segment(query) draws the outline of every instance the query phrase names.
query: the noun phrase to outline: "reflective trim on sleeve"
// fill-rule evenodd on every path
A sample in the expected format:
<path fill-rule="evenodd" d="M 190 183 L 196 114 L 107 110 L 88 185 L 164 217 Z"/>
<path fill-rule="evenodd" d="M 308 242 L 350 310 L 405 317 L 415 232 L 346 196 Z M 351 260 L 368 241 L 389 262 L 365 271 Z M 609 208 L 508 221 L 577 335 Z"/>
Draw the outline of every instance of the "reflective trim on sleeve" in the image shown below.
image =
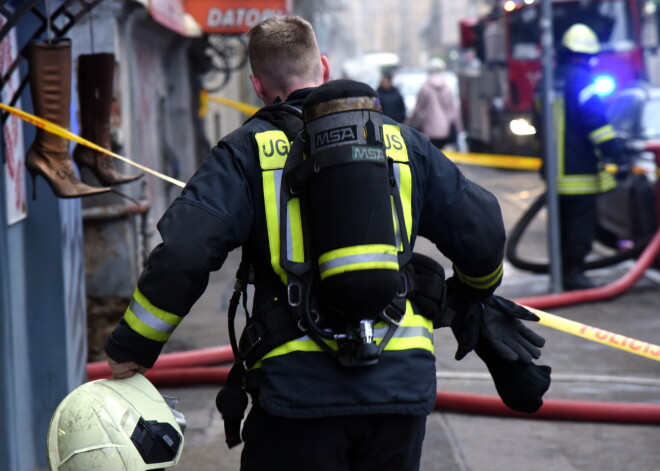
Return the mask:
<path fill-rule="evenodd" d="M 486 290 L 490 288 L 498 282 L 499 282 L 503 274 L 503 262 L 501 262 L 497 268 L 491 273 L 485 276 L 477 277 L 468 276 L 464 274 L 454 265 L 454 269 L 456 276 L 465 284 L 476 289 Z"/>
<path fill-rule="evenodd" d="M 598 145 L 609 140 L 616 138 L 617 136 L 616 132 L 612 125 L 608 124 L 589 133 L 589 137 L 592 142 L 596 145 Z"/>
<path fill-rule="evenodd" d="M 318 260 L 320 276 L 322 280 L 328 277 L 342 273 L 358 270 L 375 269 L 389 269 L 398 271 L 399 267 L 396 247 L 384 244 L 374 244 L 372 245 L 362 245 L 337 249 L 325 253 L 320 256 Z"/>
<path fill-rule="evenodd" d="M 170 336 L 174 329 L 179 325 L 183 318 L 179 316 L 160 309 L 151 304 L 145 296 L 136 288 L 131 302 L 124 315 L 124 320 L 135 332 L 148 339 L 161 342 L 165 342 Z"/>

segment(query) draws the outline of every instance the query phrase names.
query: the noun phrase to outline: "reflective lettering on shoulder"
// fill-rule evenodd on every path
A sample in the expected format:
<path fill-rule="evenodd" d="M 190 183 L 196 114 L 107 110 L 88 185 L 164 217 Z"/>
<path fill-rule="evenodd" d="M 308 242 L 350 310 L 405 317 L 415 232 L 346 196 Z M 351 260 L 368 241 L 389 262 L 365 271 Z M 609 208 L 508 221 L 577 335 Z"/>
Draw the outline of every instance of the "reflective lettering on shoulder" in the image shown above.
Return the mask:
<path fill-rule="evenodd" d="M 284 132 L 276 130 L 257 133 L 255 136 L 258 148 L 260 165 L 262 170 L 273 170 L 283 168 L 290 148 L 290 144 Z"/>
<path fill-rule="evenodd" d="M 401 135 L 400 129 L 397 125 L 383 125 L 384 143 L 387 157 L 391 158 L 397 162 L 408 162 L 408 155 L 406 145 Z"/>
<path fill-rule="evenodd" d="M 374 146 L 352 146 L 352 161 L 365 161 L 384 162 L 385 158 L 384 153 L 382 148 Z"/>

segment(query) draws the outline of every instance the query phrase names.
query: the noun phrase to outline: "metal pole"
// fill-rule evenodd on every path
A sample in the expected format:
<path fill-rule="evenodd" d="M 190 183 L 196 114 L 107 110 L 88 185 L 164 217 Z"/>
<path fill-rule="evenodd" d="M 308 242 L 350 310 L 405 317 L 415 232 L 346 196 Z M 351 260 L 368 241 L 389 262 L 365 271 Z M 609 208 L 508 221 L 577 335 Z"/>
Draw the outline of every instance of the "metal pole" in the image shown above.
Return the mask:
<path fill-rule="evenodd" d="M 553 60 L 552 11 L 552 0 L 542 0 L 540 24 L 542 53 L 543 89 L 543 111 L 545 170 L 545 174 L 547 189 L 547 204 L 548 218 L 547 222 L 550 281 L 550 292 L 561 292 L 563 283 L 562 276 L 560 230 L 559 209 L 557 191 L 557 171 L 558 171 L 554 113 Z"/>

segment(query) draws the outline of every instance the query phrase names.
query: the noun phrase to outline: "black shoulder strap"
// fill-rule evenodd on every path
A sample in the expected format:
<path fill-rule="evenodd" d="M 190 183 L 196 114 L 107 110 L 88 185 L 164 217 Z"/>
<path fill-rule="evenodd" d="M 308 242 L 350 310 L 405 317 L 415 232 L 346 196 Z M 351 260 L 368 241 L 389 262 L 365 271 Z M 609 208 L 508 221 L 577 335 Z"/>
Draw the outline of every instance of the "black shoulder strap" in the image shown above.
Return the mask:
<path fill-rule="evenodd" d="M 285 133 L 289 141 L 293 141 L 295 137 L 303 128 L 302 111 L 291 105 L 284 103 L 278 103 L 263 107 L 256 112 L 253 116 L 246 121 L 246 123 L 254 119 L 262 119 L 268 122 Z"/>

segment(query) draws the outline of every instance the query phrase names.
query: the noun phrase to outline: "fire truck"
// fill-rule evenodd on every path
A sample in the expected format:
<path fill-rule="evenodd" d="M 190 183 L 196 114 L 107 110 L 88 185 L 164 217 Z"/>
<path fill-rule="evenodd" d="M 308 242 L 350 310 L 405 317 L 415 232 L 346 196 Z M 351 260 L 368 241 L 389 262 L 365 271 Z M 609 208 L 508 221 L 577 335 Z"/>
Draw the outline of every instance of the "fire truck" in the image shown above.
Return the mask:
<path fill-rule="evenodd" d="M 467 143 L 470 151 L 517 155 L 536 155 L 535 130 L 531 120 L 534 95 L 542 72 L 540 34 L 541 0 L 497 0 L 487 15 L 474 20 L 462 20 L 460 24 L 462 56 L 462 63 L 459 73 L 459 91 Z M 595 62 L 595 76 L 612 86 L 623 87 L 633 82 L 646 79 L 645 75 L 641 37 L 644 0 L 552 0 L 552 29 L 554 45 L 559 44 L 563 33 L 574 23 L 585 23 L 599 36 L 602 49 Z"/>

